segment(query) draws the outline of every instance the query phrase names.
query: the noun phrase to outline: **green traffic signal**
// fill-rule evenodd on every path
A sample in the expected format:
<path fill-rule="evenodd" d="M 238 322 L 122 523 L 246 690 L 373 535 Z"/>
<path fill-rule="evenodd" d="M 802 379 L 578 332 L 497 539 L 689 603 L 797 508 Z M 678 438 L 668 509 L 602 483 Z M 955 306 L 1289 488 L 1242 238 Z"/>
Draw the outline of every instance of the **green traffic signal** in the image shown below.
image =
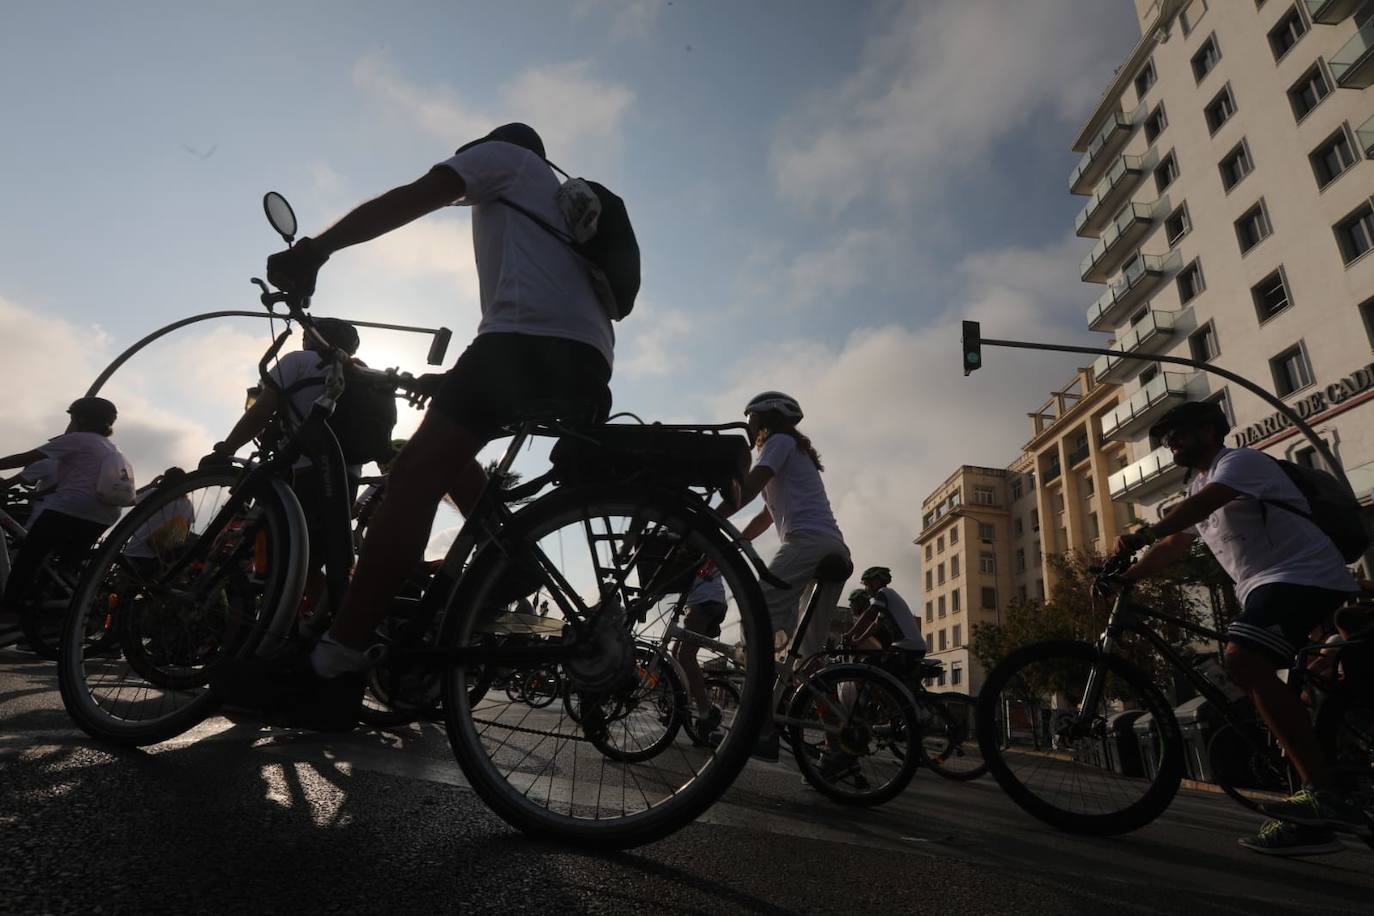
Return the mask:
<path fill-rule="evenodd" d="M 962 321 L 962 327 L 963 371 L 966 376 L 982 366 L 981 351 L 981 338 L 980 323 L 975 321 Z"/>

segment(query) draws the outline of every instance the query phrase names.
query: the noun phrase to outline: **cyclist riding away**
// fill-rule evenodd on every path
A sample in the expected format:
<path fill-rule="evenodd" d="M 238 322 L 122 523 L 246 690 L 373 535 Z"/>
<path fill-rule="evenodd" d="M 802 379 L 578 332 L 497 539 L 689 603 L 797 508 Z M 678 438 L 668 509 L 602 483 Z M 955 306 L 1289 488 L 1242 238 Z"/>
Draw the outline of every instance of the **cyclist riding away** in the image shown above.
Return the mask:
<path fill-rule="evenodd" d="M 925 655 L 927 647 L 914 616 L 905 600 L 890 586 L 892 575 L 888 567 L 875 566 L 865 570 L 861 578 L 868 601 L 868 609 L 857 619 L 854 627 L 847 636 L 847 640 L 857 648 L 885 649 L 895 645 L 919 658 Z"/>
<path fill-rule="evenodd" d="M 27 535 L 13 565 L 0 609 L 0 646 L 8 645 L 20 637 L 21 603 L 46 559 L 54 556 L 69 562 L 85 554 L 108 527 L 118 521 L 122 506 L 132 504 L 134 493 L 133 471 L 111 440 L 118 409 L 104 398 L 84 397 L 73 402 L 68 409 L 70 420 L 65 433 L 34 449 L 0 458 L 0 470 L 26 467 L 47 458 L 56 461 L 55 488 L 44 500 L 41 514 L 29 523 Z M 3 481 L 6 487 L 12 486 L 16 478 Z"/>
<path fill-rule="evenodd" d="M 1304 787 L 1288 800 L 1260 806 L 1271 818 L 1256 835 L 1239 841 L 1245 847 L 1265 854 L 1298 855 L 1341 850 L 1332 828 L 1362 833 L 1368 829 L 1360 806 L 1336 788 L 1304 705 L 1276 675 L 1291 666 L 1298 648 L 1308 643 L 1308 632 L 1325 622 L 1358 588 L 1333 542 L 1306 516 L 1310 504 L 1277 463 L 1260 451 L 1223 445 L 1231 424 L 1217 404 L 1190 402 L 1174 408 L 1150 430 L 1151 437 L 1170 449 L 1175 463 L 1190 470 L 1187 497 L 1158 522 L 1117 538 L 1116 551 L 1129 552 L 1155 545 L 1125 573 L 1129 579 L 1157 575 L 1186 555 L 1196 538 L 1201 537 L 1234 583 L 1244 610 L 1227 631 L 1226 664 L 1235 683 L 1244 688 L 1304 782 Z"/>
<path fill-rule="evenodd" d="M 306 237 L 268 259 L 268 279 L 277 287 L 303 295 L 313 294 L 318 269 L 337 251 L 375 238 L 448 205 L 471 206 L 481 310 L 477 336 L 446 375 L 428 377 L 432 399 L 422 423 L 396 459 L 386 497 L 373 518 L 350 588 L 329 632 L 311 650 L 308 664 L 275 671 L 269 677 L 272 693 L 288 720 L 337 728 L 352 727 L 361 699 L 365 654 L 394 594 L 421 560 L 439 501 L 448 492 L 465 515 L 471 512 L 487 479 L 476 457 L 480 449 L 533 404 L 552 401 L 585 406 L 587 420 L 604 419 L 609 410 L 614 337 L 610 318 L 600 303 L 587 270 L 574 251 L 527 214 L 534 213 L 553 226 L 565 220 L 555 199 L 561 185 L 545 158 L 543 141 L 531 126 L 506 124 L 467 144 L 418 179 L 357 207 L 316 238 Z"/>
<path fill-rule="evenodd" d="M 713 562 L 708 560 L 698 569 L 684 603 L 687 610 L 684 622 L 684 629 L 711 639 L 718 639 L 727 613 L 725 584 L 722 575 Z M 681 640 L 673 653 L 681 667 L 696 711 L 697 721 L 696 733 L 708 741 L 721 724 L 723 714 L 721 709 L 710 702 L 706 692 L 704 678 L 697 660 L 698 646 Z"/>
<path fill-rule="evenodd" d="M 832 554 L 850 556 L 833 513 L 820 475 L 824 465 L 810 439 L 797 428 L 804 415 L 797 400 L 779 391 L 766 391 L 752 398 L 745 409 L 750 435 L 759 454 L 735 499 L 724 501 L 719 510 L 728 518 L 762 493 L 765 505 L 743 530 L 743 536 L 753 541 L 773 525 L 782 543 L 769 565 L 770 573 L 790 584 L 785 588 L 762 584 L 778 649 L 785 647 L 797 625 L 814 587 L 823 588 L 817 612 L 800 644 L 804 657 L 821 651 L 843 583 L 813 583 L 819 561 Z M 778 760 L 779 736 L 768 719 L 754 755 L 765 760 Z"/>

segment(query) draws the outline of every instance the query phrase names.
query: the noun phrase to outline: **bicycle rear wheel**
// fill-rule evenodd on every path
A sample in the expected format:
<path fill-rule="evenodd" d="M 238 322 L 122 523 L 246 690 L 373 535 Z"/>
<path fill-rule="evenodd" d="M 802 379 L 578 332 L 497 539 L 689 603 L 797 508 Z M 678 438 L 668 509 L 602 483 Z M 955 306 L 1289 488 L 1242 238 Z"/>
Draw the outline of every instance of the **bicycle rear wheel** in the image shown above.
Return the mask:
<path fill-rule="evenodd" d="M 977 742 L 974 730 L 974 700 L 965 694 L 951 692 L 921 695 L 916 698 L 917 712 L 926 762 L 936 774 L 954 781 L 969 781 L 979 778 L 987 772 L 987 766 Z"/>
<path fill-rule="evenodd" d="M 206 685 L 211 669 L 221 660 L 251 653 L 287 588 L 291 524 L 280 490 L 266 485 L 235 510 L 227 508 L 242 474 L 232 468 L 199 471 L 146 497 L 106 537 L 83 571 L 62 636 L 59 683 L 65 708 L 80 727 L 94 737 L 115 744 L 140 746 L 162 742 L 196 725 L 214 710 L 216 702 Z M 112 627 L 118 636 L 118 652 L 85 652 L 91 632 Z M 188 504 L 193 520 L 156 538 L 147 537 L 173 515 L 185 516 Z M 210 538 L 212 524 L 222 521 Z"/>
<path fill-rule="evenodd" d="M 475 701 L 467 686 L 487 666 L 531 670 L 548 663 L 500 658 L 484 665 L 455 666 L 445 676 L 444 700 L 450 741 L 462 770 L 483 800 L 505 821 L 533 835 L 607 847 L 629 847 L 657 839 L 693 820 L 723 793 L 745 763 L 767 709 L 772 670 L 770 629 L 760 590 L 746 561 L 688 495 L 646 488 L 592 487 L 558 490 L 521 509 L 472 564 L 449 602 L 439 646 L 474 646 L 493 634 L 533 630 L 536 643 L 557 648 L 573 639 L 568 610 L 574 597 L 589 608 L 590 632 L 575 643 L 580 651 L 559 660 L 568 700 L 539 711 L 488 690 Z M 723 626 L 724 639 L 741 644 L 746 658 L 738 715 L 718 746 L 701 748 L 675 737 L 683 710 L 659 708 L 666 695 L 674 705 L 686 701 L 677 677 L 660 678 L 646 691 L 643 646 L 658 644 L 678 594 L 672 590 L 706 558 L 721 570 L 731 611 Z M 567 586 L 541 585 L 553 610 L 545 619 L 522 614 L 518 580 L 537 548 L 560 573 Z M 646 728 L 619 728 L 631 715 Z"/>
<path fill-rule="evenodd" d="M 1151 822 L 1167 808 L 1179 788 L 1183 773 L 1182 737 L 1168 702 L 1143 672 L 1116 656 L 1100 654 L 1093 645 L 1071 641 L 1053 641 L 1029 645 L 1013 652 L 990 673 L 980 692 L 977 710 L 978 741 L 987 766 L 1009 797 L 1030 814 L 1061 830 L 1090 835 L 1113 835 L 1128 832 Z M 1141 746 L 1142 760 L 1112 768 L 1107 717 L 1126 710 L 1137 710 L 1152 717 L 1144 731 L 1151 738 Z M 1090 677 L 1100 678 L 1102 689 L 1095 708 L 1079 712 Z"/>

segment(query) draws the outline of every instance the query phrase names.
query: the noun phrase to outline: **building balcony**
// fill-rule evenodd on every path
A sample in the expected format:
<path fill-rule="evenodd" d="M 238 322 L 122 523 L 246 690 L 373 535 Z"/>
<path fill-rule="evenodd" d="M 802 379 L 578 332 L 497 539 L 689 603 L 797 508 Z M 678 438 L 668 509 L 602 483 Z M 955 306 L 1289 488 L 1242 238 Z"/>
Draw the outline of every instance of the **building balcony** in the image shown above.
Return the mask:
<path fill-rule="evenodd" d="M 1338 85 L 1343 88 L 1364 89 L 1374 84 L 1374 18 L 1364 24 L 1352 37 L 1329 61 L 1329 68 Z"/>
<path fill-rule="evenodd" d="M 1126 354 L 1154 352 L 1172 337 L 1174 330 L 1174 313 L 1156 310 L 1150 310 L 1145 317 L 1133 325 L 1112 347 Z M 1139 361 L 1113 356 L 1100 356 L 1092 365 L 1095 380 L 1100 383 L 1108 382 L 1119 383 L 1129 379 L 1143 364 Z"/>
<path fill-rule="evenodd" d="M 1185 401 L 1188 376 L 1182 373 L 1162 372 L 1124 402 L 1102 416 L 1102 432 L 1105 438 L 1124 439 L 1147 427 L 1171 408 Z"/>
<path fill-rule="evenodd" d="M 1121 276 L 1087 311 L 1088 324 L 1091 330 L 1107 332 L 1113 331 L 1123 323 L 1136 307 L 1156 291 L 1163 279 L 1164 269 L 1164 259 L 1160 256 L 1139 254 L 1123 267 Z"/>
<path fill-rule="evenodd" d="M 1365 0 L 1303 0 L 1313 22 L 1323 24 L 1338 24 L 1351 15 L 1360 5 Z"/>
<path fill-rule="evenodd" d="M 1091 198 L 1075 219 L 1075 232 L 1081 237 L 1098 237 L 1111 218 L 1129 198 L 1144 173 L 1141 156 L 1123 155 L 1117 157 L 1097 186 Z"/>
<path fill-rule="evenodd" d="M 1132 132 L 1133 125 L 1131 116 L 1121 111 L 1116 111 L 1104 124 L 1089 145 L 1070 177 L 1069 187 L 1072 194 L 1089 194 L 1109 167 L 1113 156 L 1119 152 Z"/>
<path fill-rule="evenodd" d="M 1187 471 L 1174 463 L 1169 449 L 1161 447 L 1140 460 L 1109 476 L 1108 483 L 1111 500 L 1150 501 L 1150 497 L 1182 481 Z"/>
<path fill-rule="evenodd" d="M 1356 129 L 1357 142 L 1367 159 L 1374 159 L 1374 117 L 1372 117 Z"/>
<path fill-rule="evenodd" d="M 1124 206 L 1102 233 L 1098 242 L 1080 264 L 1081 279 L 1087 282 L 1105 283 L 1149 232 L 1153 219 L 1150 206 L 1133 202 Z"/>
<path fill-rule="evenodd" d="M 1068 452 L 1066 459 L 1068 467 L 1073 468 L 1087 460 L 1090 454 L 1090 448 L 1086 441 L 1083 445 Z"/>
<path fill-rule="evenodd" d="M 1042 474 L 1042 484 L 1046 485 L 1059 478 L 1062 472 L 1060 464 L 1056 460 L 1046 468 Z"/>

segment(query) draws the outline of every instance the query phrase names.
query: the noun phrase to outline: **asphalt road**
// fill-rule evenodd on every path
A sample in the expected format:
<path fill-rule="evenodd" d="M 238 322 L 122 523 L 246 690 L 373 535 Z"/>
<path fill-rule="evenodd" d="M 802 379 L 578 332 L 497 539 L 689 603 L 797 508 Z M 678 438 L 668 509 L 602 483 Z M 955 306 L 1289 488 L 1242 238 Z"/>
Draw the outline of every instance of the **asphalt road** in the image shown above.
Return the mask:
<path fill-rule="evenodd" d="M 1374 854 L 1359 843 L 1336 855 L 1288 861 L 1249 853 L 1235 843 L 1259 821 L 1221 796 L 1185 790 L 1162 820 L 1128 837 L 1106 840 L 1065 836 L 1040 825 L 1007 801 L 991 778 L 958 785 L 923 771 L 900 799 L 874 810 L 843 809 L 803 787 L 791 764 L 751 764 L 724 799 L 696 823 L 661 842 L 621 855 L 599 855 L 529 841 L 489 813 L 466 786 L 441 731 L 433 726 L 335 736 L 258 728 L 215 718 L 177 740 L 141 752 L 102 749 L 74 729 L 62 710 L 53 667 L 11 650 L 0 650 L 0 913 L 478 911 L 647 913 L 794 912 L 1084 913 L 1117 912 L 1367 912 L 1374 897 Z"/>

